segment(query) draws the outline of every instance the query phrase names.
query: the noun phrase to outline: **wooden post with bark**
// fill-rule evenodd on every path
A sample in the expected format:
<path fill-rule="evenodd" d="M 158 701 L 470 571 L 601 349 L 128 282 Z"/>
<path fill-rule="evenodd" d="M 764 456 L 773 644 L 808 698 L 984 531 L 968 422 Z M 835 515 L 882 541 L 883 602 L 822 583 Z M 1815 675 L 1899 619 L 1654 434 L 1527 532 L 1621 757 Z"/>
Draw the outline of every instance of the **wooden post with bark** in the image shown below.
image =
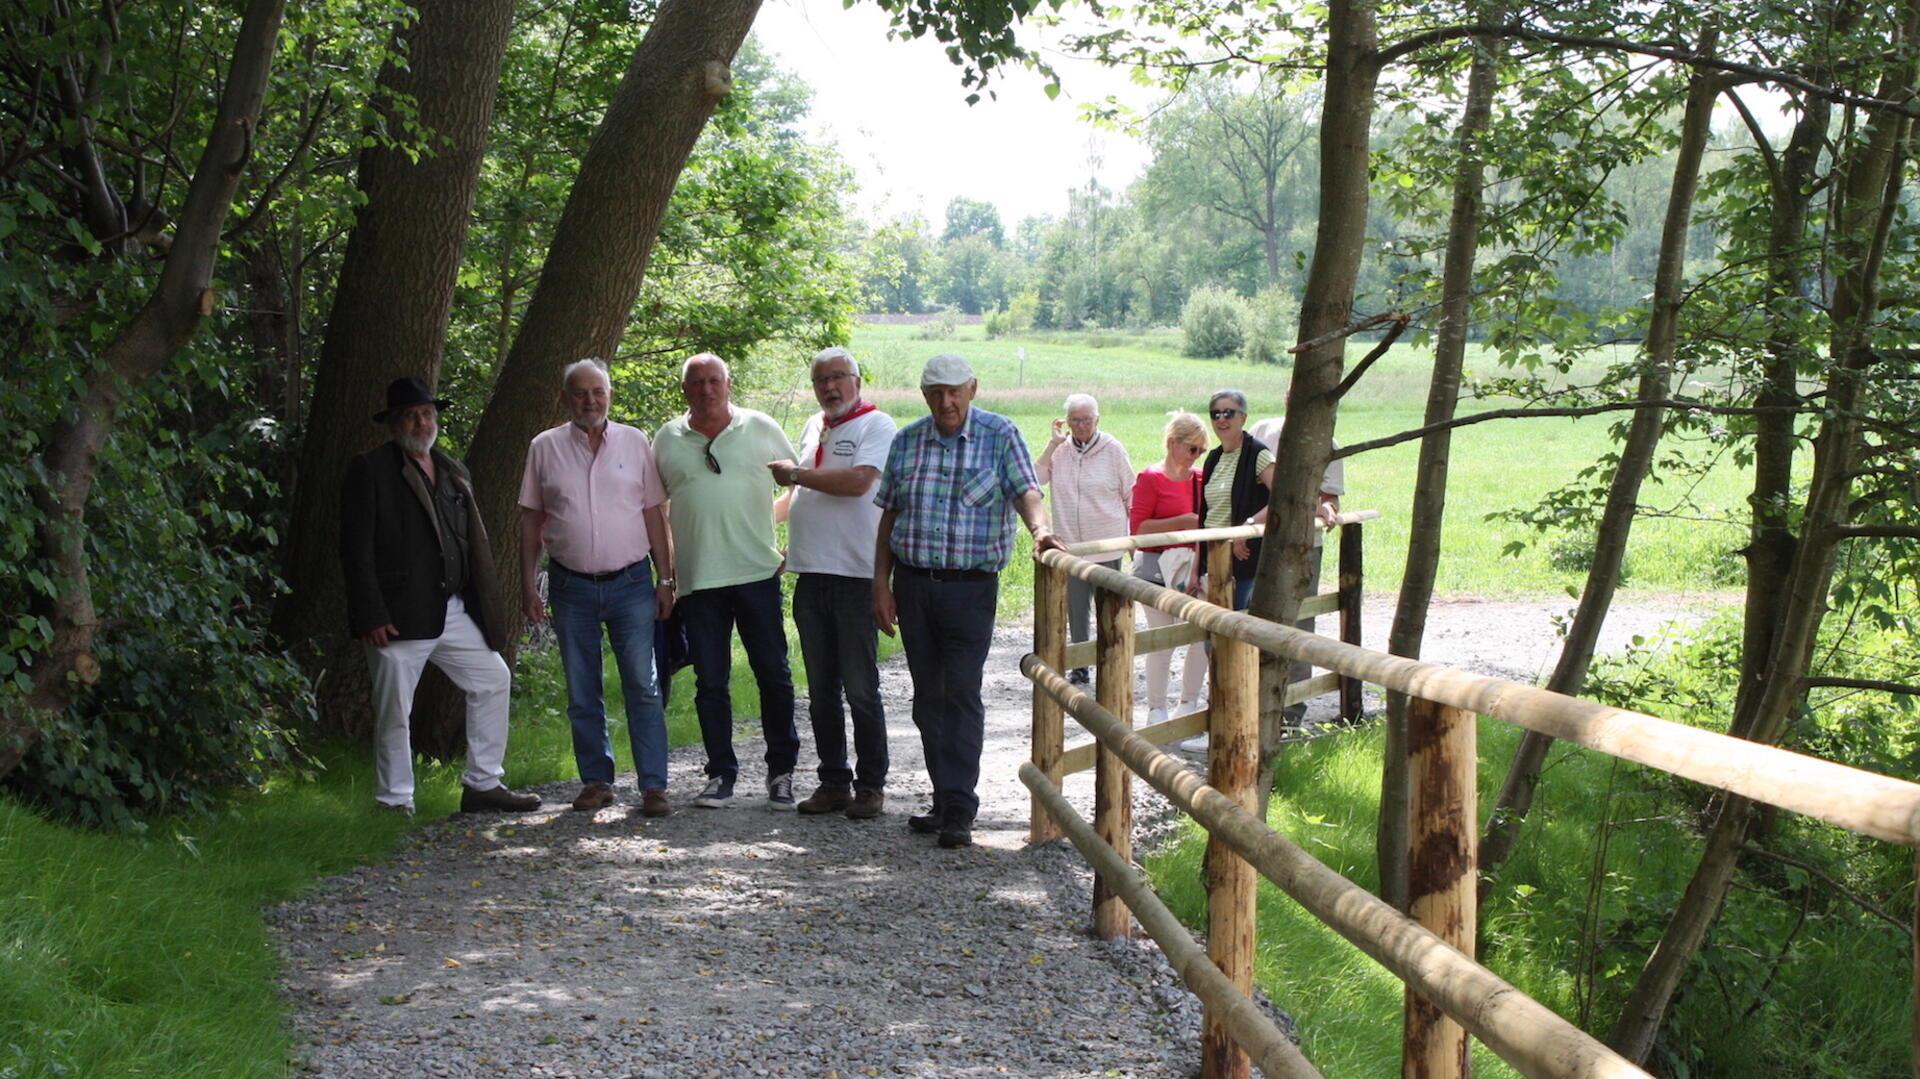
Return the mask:
<path fill-rule="evenodd" d="M 1477 907 L 1476 716 L 1469 711 L 1414 697 L 1408 706 L 1408 770 L 1412 785 L 1409 866 L 1409 913 L 1414 920 L 1470 958 L 1474 957 Z M 1403 1076 L 1407 1079 L 1460 1079 L 1468 1074 L 1468 1038 L 1465 1029 L 1433 1003 L 1409 988 L 1404 1003 Z"/>
<path fill-rule="evenodd" d="M 1258 698 L 1259 652 L 1253 645 L 1221 634 L 1212 634 L 1208 784 L 1243 809 L 1258 814 L 1260 801 L 1257 783 L 1260 762 Z M 1256 928 L 1256 873 L 1243 857 L 1210 833 L 1206 858 L 1209 957 L 1242 993 L 1250 992 Z M 1208 1009 L 1203 1036 L 1203 1079 L 1246 1079 L 1250 1074 L 1249 1057 L 1229 1035 L 1224 1018 Z M 1209 601 L 1231 610 L 1232 589 L 1230 545 L 1219 541 L 1207 545 Z"/>
<path fill-rule="evenodd" d="M 1340 638 L 1343 642 L 1357 646 L 1362 643 L 1363 552 L 1362 525 L 1357 522 L 1340 527 L 1338 575 Z M 1364 716 L 1363 683 L 1357 678 L 1347 675 L 1340 675 L 1340 717 L 1347 724 L 1357 724 Z"/>
<path fill-rule="evenodd" d="M 1067 631 L 1066 576 L 1065 571 L 1036 562 L 1034 584 L 1034 656 L 1055 670 L 1064 669 Z M 1032 762 L 1057 786 L 1061 780 L 1061 757 L 1064 747 L 1063 710 L 1048 694 L 1035 691 L 1032 700 Z M 1039 796 L 1032 796 L 1028 843 L 1039 844 L 1062 836 L 1060 828 L 1047 812 Z"/>
<path fill-rule="evenodd" d="M 1111 591 L 1099 591 L 1096 595 L 1098 653 L 1096 667 L 1096 698 L 1099 705 L 1131 727 L 1134 670 L 1134 617 L 1132 601 Z M 1095 781 L 1095 831 L 1123 862 L 1132 863 L 1131 771 L 1112 752 L 1103 748 L 1097 753 Z M 1131 936 L 1131 915 L 1112 881 L 1102 875 L 1095 878 L 1093 894 L 1093 928 L 1100 939 L 1125 939 Z M 1064 598 L 1064 581 L 1058 592 Z"/>

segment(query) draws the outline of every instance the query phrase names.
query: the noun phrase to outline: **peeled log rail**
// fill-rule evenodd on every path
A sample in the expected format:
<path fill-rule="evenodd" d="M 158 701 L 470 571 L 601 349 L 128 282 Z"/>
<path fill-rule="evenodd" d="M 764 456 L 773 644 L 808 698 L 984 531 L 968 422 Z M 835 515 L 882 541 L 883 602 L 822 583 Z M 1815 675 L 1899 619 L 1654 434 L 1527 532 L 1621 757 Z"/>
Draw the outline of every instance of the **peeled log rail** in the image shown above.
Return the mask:
<path fill-rule="evenodd" d="M 1646 1077 L 1646 1073 L 1398 911 L 1332 870 L 1201 780 L 1174 758 L 1137 736 L 1056 671 L 1029 655 L 1021 663 L 1023 673 L 1157 790 L 1239 854 L 1310 913 L 1460 1023 L 1470 1033 L 1529 1079 L 1556 1077 Z"/>
<path fill-rule="evenodd" d="M 1265 525 L 1248 525 L 1225 528 L 1194 529 L 1159 533 L 1145 533 L 1084 542 L 1068 546 L 1065 553 L 1077 557 L 1119 551 L 1132 551 L 1142 547 L 1174 546 L 1218 540 L 1259 539 L 1265 536 Z M 1362 510 L 1336 515 L 1335 526 L 1361 523 L 1381 518 L 1380 510 Z M 1312 528 L 1323 529 L 1329 526 L 1317 517 L 1312 520 Z"/>
<path fill-rule="evenodd" d="M 1247 1048 L 1265 1074 L 1276 1079 L 1319 1079 L 1321 1073 L 1306 1059 L 1278 1027 L 1214 965 L 1184 927 L 1134 869 L 1107 846 L 1062 796 L 1057 786 L 1030 762 L 1021 764 L 1019 778 L 1105 882 L 1126 901 L 1143 929 L 1156 941 L 1171 966 L 1209 1009 L 1220 1014 L 1238 1043 Z"/>
<path fill-rule="evenodd" d="M 1225 609 L 1056 550 L 1038 553 L 1035 561 L 1219 633 L 1278 655 L 1304 659 L 1315 666 L 1410 695 L 1493 718 L 1891 842 L 1920 847 L 1920 785 L 1724 735 L 1508 681 L 1380 653 Z"/>

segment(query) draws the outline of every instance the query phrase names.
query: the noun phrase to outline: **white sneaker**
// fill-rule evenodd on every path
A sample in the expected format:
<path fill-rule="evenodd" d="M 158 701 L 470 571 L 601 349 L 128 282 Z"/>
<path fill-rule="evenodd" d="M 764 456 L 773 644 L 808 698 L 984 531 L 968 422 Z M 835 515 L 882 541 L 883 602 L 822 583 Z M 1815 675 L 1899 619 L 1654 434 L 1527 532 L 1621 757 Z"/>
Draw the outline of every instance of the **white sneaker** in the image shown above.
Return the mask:
<path fill-rule="evenodd" d="M 1152 726 L 1166 722 L 1170 718 L 1167 710 L 1163 708 L 1155 708 L 1149 710 L 1147 717 L 1147 725 Z"/>
<path fill-rule="evenodd" d="M 1208 707 L 1204 701 L 1190 701 L 1182 700 L 1172 711 L 1173 716 L 1178 717 L 1205 711 Z"/>

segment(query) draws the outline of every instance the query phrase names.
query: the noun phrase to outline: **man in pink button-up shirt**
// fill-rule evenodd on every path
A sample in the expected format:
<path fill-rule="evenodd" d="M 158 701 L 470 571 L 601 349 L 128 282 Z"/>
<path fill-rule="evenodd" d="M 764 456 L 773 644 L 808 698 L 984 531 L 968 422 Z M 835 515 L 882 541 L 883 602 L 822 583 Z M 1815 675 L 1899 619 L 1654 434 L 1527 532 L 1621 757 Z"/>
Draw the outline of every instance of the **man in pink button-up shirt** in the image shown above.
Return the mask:
<path fill-rule="evenodd" d="M 672 812 L 666 793 L 667 739 L 663 707 L 653 661 L 654 621 L 668 617 L 674 602 L 673 551 L 664 509 L 665 495 L 648 436 L 637 428 L 607 420 L 611 391 L 607 371 L 597 360 L 580 360 L 565 369 L 563 398 L 572 421 L 540 433 L 531 442 L 520 491 L 522 600 L 527 618 L 534 623 L 546 619 L 535 575 L 543 546 L 549 557 L 548 595 L 568 689 L 568 711 L 582 788 L 572 808 L 589 811 L 612 805 L 615 767 L 602 690 L 602 626 L 611 644 L 621 680 L 643 816 L 658 817 Z"/>

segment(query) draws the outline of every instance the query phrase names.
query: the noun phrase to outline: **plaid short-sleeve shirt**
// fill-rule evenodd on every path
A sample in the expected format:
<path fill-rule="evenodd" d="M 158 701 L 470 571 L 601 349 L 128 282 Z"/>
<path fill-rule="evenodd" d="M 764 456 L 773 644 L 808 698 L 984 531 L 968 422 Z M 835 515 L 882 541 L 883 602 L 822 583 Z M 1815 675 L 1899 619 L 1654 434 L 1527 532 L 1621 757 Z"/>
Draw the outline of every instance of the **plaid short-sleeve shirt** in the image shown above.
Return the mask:
<path fill-rule="evenodd" d="M 942 437 L 930 417 L 923 417 L 902 428 L 895 437 L 873 501 L 884 510 L 896 511 L 890 546 L 898 560 L 920 568 L 999 571 L 1006 567 L 1013 552 L 1016 515 L 1013 503 L 1026 492 L 1039 486 L 1030 454 L 1016 427 L 1006 417 L 974 407 L 960 433 Z"/>

